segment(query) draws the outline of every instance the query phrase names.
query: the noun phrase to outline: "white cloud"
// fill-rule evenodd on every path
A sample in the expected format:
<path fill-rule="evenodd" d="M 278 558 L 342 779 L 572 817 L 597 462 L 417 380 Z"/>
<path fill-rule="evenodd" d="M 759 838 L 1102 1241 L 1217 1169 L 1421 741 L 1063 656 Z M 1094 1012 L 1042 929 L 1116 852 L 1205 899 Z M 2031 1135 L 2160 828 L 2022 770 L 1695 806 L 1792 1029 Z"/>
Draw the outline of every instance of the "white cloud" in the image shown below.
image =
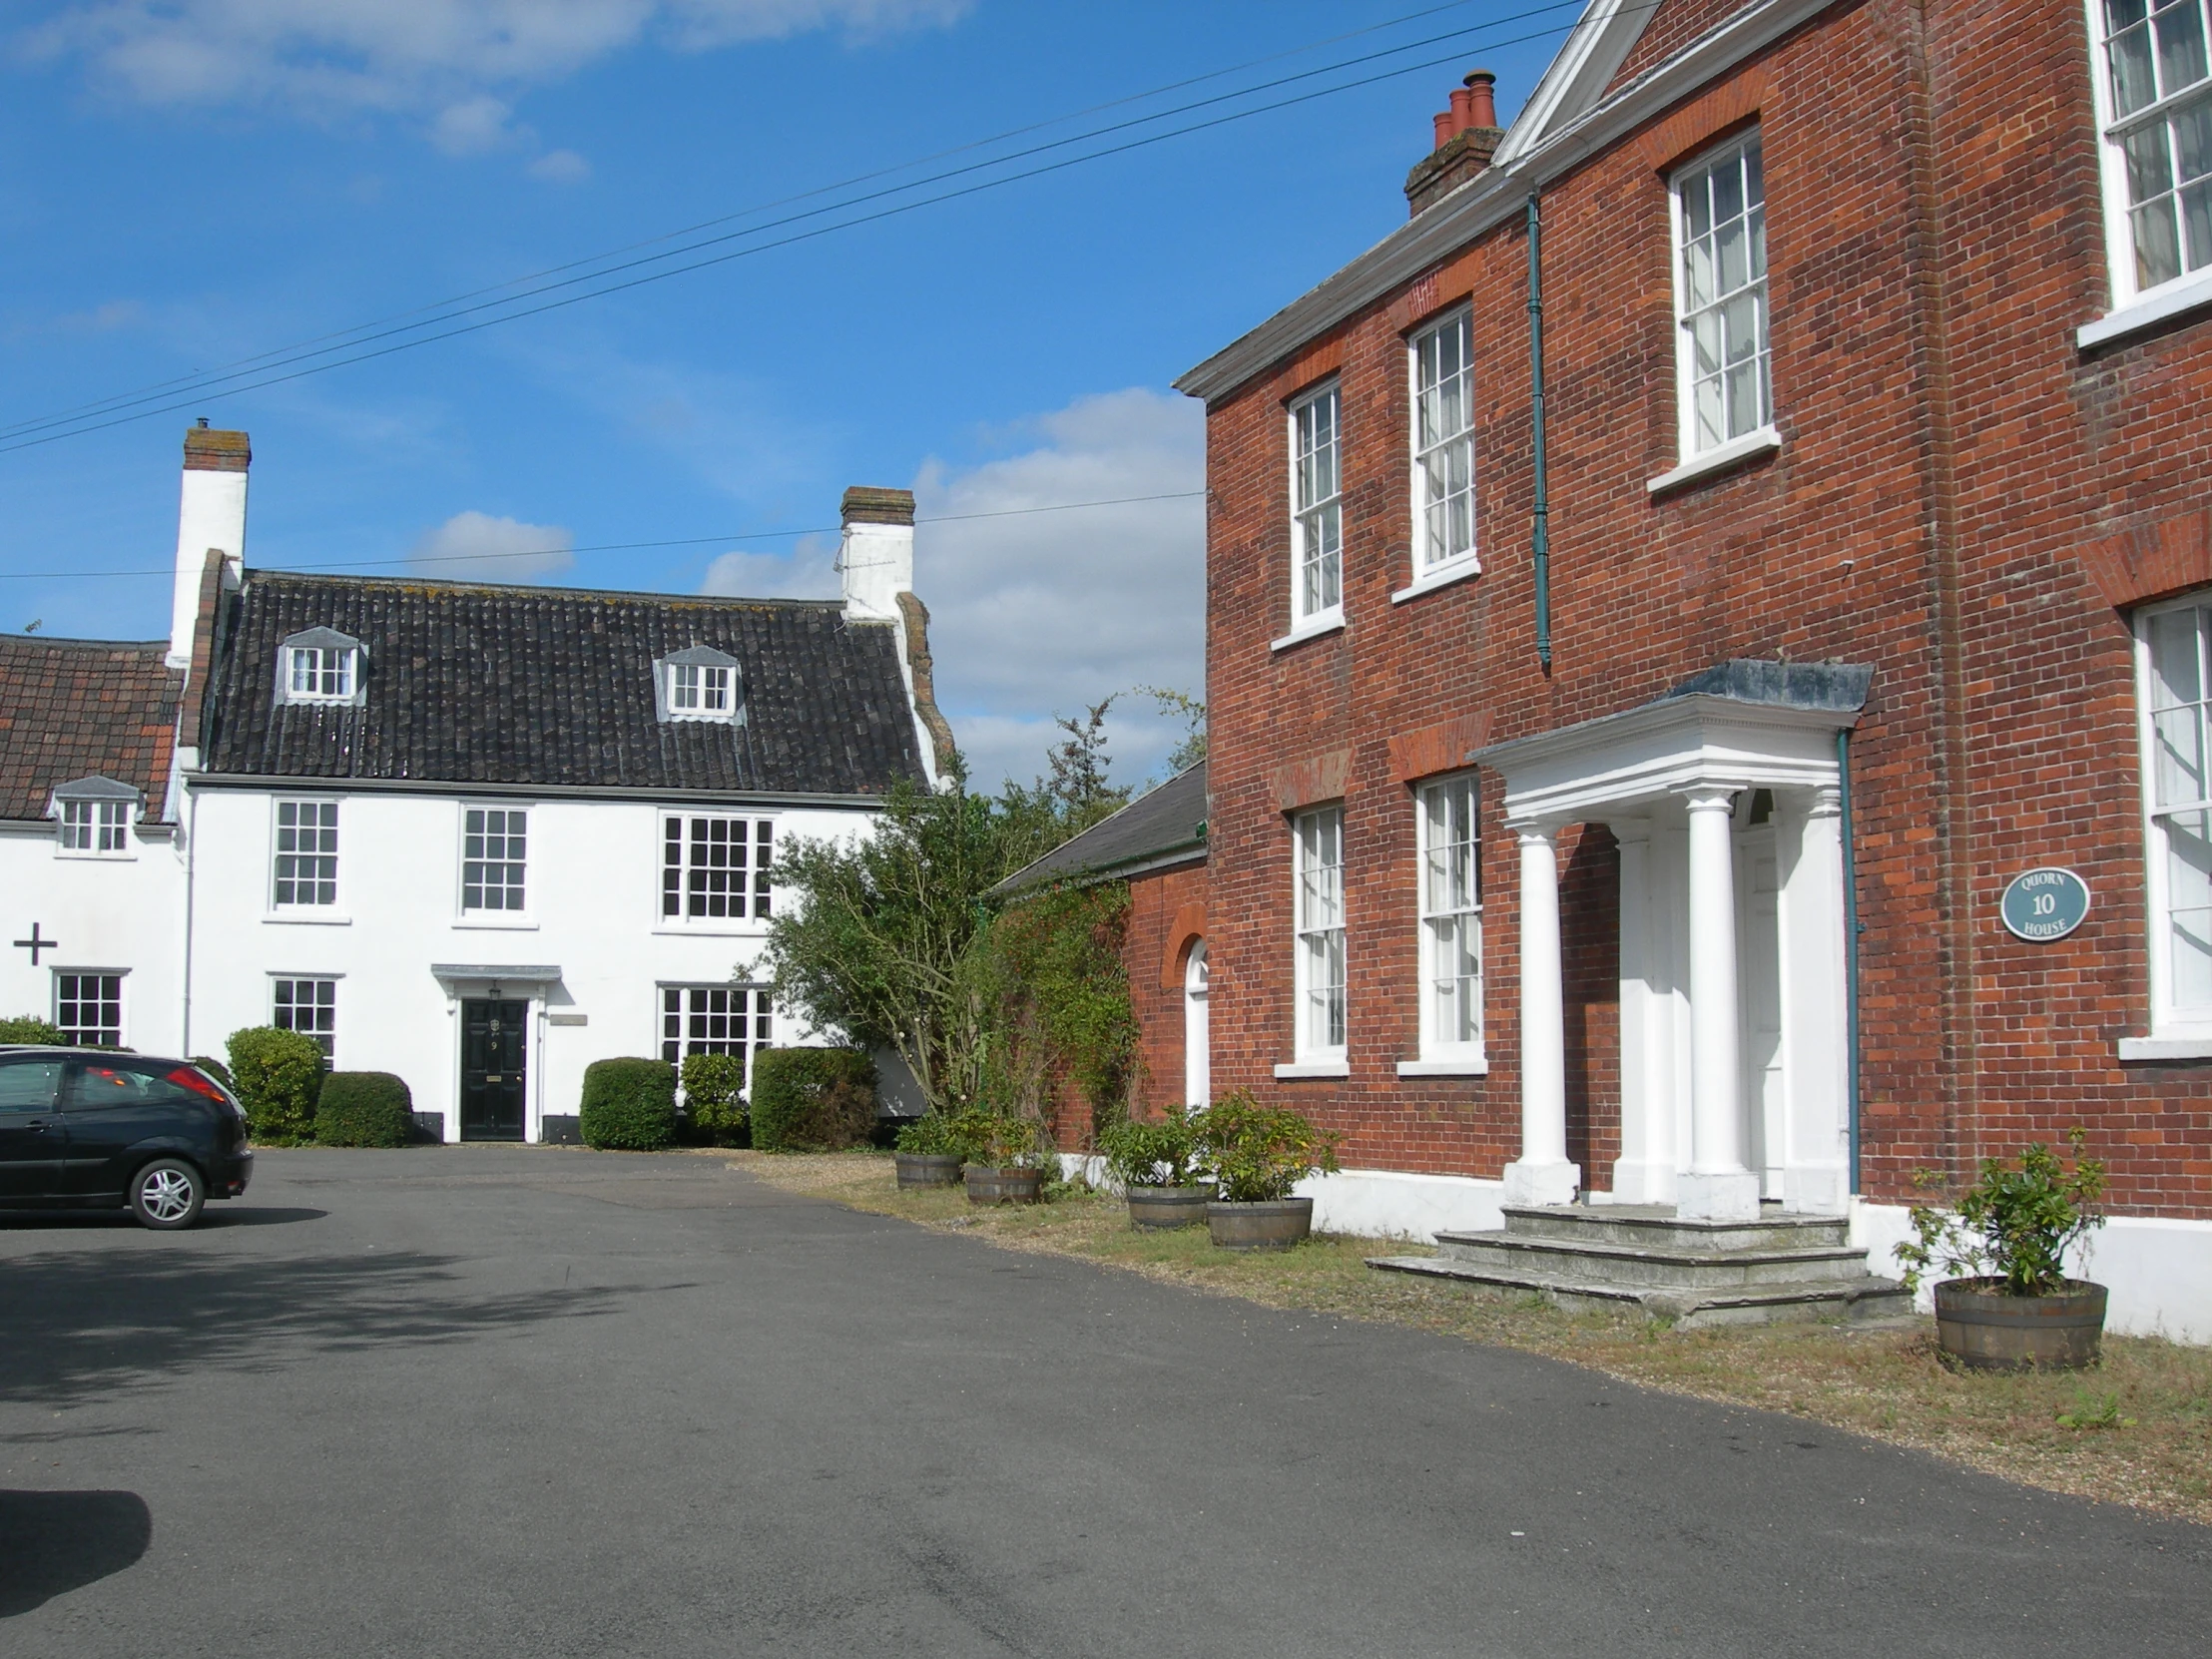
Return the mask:
<path fill-rule="evenodd" d="M 788 554 L 752 551 L 733 551 L 716 556 L 707 570 L 699 591 L 708 595 L 751 598 L 835 598 L 841 590 L 835 567 L 836 542 L 807 536 Z"/>
<path fill-rule="evenodd" d="M 319 121 L 362 111 L 426 119 L 440 135 L 451 122 L 480 124 L 487 112 L 475 101 L 561 80 L 597 59 L 649 39 L 678 52 L 708 51 L 739 42 L 837 27 L 854 38 L 953 22 L 972 0 L 75 0 L 48 19 L 16 34 L 18 50 L 36 60 L 81 60 L 96 84 L 112 95 L 151 105 L 267 105 Z"/>
<path fill-rule="evenodd" d="M 931 611 L 936 690 L 979 786 L 992 789 L 1006 776 L 1025 782 L 1044 771 L 1046 749 L 1059 738 L 1050 717 L 1076 714 L 1107 695 L 1144 683 L 1201 692 L 1204 669 L 1204 512 L 1198 497 L 1083 509 L 1009 514 L 1007 510 L 1198 491 L 1204 488 L 1203 412 L 1193 401 L 1143 388 L 1082 398 L 1026 427 L 1040 442 L 1020 453 L 962 470 L 928 462 L 917 479 L 917 591 Z M 1117 779 L 1132 783 L 1157 770 L 1181 730 L 1157 716 L 1149 699 L 1134 696 L 1117 704 L 1109 720 Z"/>
<path fill-rule="evenodd" d="M 589 162 L 573 150 L 560 149 L 539 157 L 530 164 L 526 171 L 534 178 L 556 184 L 580 184 L 590 180 L 593 171 Z"/>
<path fill-rule="evenodd" d="M 568 570 L 574 565 L 572 533 L 564 527 L 523 523 L 514 519 L 472 510 L 461 512 L 419 537 L 408 557 L 418 574 L 446 579 L 482 582 L 530 582 Z"/>

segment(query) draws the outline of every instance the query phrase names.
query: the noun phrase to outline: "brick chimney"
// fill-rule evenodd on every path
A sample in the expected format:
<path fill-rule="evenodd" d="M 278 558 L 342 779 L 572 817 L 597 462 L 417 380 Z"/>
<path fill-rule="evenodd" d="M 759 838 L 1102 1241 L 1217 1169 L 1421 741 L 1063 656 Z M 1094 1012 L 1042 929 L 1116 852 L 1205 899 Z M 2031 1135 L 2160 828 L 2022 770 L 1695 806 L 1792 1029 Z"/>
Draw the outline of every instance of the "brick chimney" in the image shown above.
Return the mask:
<path fill-rule="evenodd" d="M 171 645 L 167 660 L 171 667 L 184 668 L 191 664 L 203 579 L 211 552 L 222 553 L 234 586 L 243 561 L 251 446 L 246 431 L 210 429 L 204 417 L 185 437 L 178 541 L 175 567 Z"/>
<path fill-rule="evenodd" d="M 1433 152 L 1411 170 L 1404 186 L 1410 216 L 1415 217 L 1487 167 L 1504 134 L 1497 120 L 1494 98 L 1495 74 L 1479 69 L 1465 76 L 1461 87 L 1450 94 L 1449 108 L 1433 117 Z"/>
<path fill-rule="evenodd" d="M 845 489 L 841 502 L 842 539 L 837 564 L 841 574 L 845 614 L 853 619 L 896 622 L 902 619 L 897 595 L 913 589 L 913 532 L 915 505 L 911 490 L 856 486 Z"/>

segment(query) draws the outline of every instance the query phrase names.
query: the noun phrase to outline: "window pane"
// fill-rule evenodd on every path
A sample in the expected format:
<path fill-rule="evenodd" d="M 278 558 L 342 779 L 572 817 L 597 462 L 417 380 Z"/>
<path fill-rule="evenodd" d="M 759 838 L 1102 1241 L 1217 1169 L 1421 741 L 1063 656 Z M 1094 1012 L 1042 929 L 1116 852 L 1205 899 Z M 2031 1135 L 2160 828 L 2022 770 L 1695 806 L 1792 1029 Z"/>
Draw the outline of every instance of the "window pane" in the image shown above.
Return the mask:
<path fill-rule="evenodd" d="M 56 974 L 56 1025 L 62 1030 L 65 1040 L 74 1044 L 113 1047 L 121 1044 L 120 994 L 121 976 L 114 974 Z"/>
<path fill-rule="evenodd" d="M 2207 56 L 2203 20 L 2197 0 L 2170 0 L 2155 16 L 2160 91 L 2169 96 L 2207 77 Z"/>
<path fill-rule="evenodd" d="M 2109 42 L 2112 95 L 2116 113 L 2123 116 L 2145 107 L 2157 99 L 2149 31 L 2141 21 L 2145 10 L 2140 0 L 2130 4 L 2107 4 L 2107 14 L 2115 31 Z M 2124 16 L 2134 26 L 2122 28 L 2119 19 Z"/>
<path fill-rule="evenodd" d="M 2201 812 L 2174 816 L 2163 820 L 2167 843 L 2167 894 L 2171 933 L 2171 998 L 2177 1009 L 2212 1010 L 2212 816 Z"/>

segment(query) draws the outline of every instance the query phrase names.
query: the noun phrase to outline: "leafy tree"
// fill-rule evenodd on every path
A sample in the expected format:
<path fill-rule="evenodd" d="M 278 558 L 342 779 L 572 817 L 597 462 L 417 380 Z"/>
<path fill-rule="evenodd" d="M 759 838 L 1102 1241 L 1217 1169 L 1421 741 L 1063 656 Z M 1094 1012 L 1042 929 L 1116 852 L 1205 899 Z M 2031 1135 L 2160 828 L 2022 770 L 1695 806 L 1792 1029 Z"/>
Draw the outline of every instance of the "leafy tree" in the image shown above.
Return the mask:
<path fill-rule="evenodd" d="M 1167 775 L 1173 777 L 1208 759 L 1207 703 L 1182 691 L 1152 686 L 1138 686 L 1136 690 L 1154 701 L 1160 714 L 1184 722 L 1184 734 L 1164 762 Z"/>
<path fill-rule="evenodd" d="M 1130 789 L 1109 785 L 1110 757 L 1104 719 L 1120 693 L 1087 707 L 1083 720 L 1055 714 L 1055 723 L 1067 737 L 1048 752 L 1049 777 L 1038 779 L 1035 793 L 1058 811 L 1064 835 L 1076 833 L 1105 818 L 1128 802 Z"/>

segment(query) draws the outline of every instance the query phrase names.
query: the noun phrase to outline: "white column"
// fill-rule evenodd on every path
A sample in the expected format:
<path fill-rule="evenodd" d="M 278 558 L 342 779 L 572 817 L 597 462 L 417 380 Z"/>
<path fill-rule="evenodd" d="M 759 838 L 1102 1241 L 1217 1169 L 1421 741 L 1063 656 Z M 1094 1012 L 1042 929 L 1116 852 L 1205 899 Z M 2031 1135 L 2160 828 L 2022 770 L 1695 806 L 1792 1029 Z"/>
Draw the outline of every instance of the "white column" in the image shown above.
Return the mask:
<path fill-rule="evenodd" d="M 1684 1218 L 1726 1221 L 1755 1220 L 1759 1213 L 1759 1179 L 1747 1166 L 1748 1138 L 1742 1109 L 1734 874 L 1732 864 L 1732 806 L 1737 787 L 1711 786 L 1684 792 L 1689 816 L 1689 928 L 1692 1017 L 1692 1151 L 1690 1171 L 1678 1182 L 1678 1211 Z"/>
<path fill-rule="evenodd" d="M 1613 1196 L 1618 1204 L 1672 1203 L 1675 1195 L 1675 1115 L 1677 1108 L 1673 1079 L 1672 1002 L 1664 987 L 1671 982 L 1661 963 L 1663 930 L 1654 914 L 1654 838 L 1650 820 L 1615 816 L 1609 823 L 1619 844 L 1619 999 L 1621 1151 L 1613 1167 Z"/>
<path fill-rule="evenodd" d="M 1848 1209 L 1848 1053 L 1842 844 L 1839 789 L 1825 786 L 1814 790 L 1801 812 L 1794 858 L 1788 858 L 1780 899 L 1780 948 L 1785 1029 L 1784 1054 L 1788 1124 L 1784 1160 L 1784 1202 L 1792 1210 L 1839 1215 Z"/>
<path fill-rule="evenodd" d="M 1524 1205 L 1571 1204 L 1581 1185 L 1581 1171 L 1566 1158 L 1564 1019 L 1556 827 L 1548 824 L 1513 824 L 1519 842 L 1519 1020 L 1521 1088 L 1521 1153 L 1504 1171 L 1505 1203 Z"/>

